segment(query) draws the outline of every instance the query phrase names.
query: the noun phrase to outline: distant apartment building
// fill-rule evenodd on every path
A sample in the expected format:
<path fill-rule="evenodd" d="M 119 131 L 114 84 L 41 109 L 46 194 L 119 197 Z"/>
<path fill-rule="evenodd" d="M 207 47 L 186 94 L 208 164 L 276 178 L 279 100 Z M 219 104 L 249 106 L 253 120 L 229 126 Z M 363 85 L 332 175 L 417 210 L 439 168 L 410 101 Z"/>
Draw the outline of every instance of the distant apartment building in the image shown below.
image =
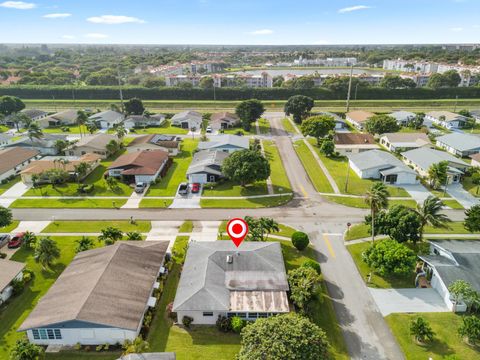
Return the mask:
<path fill-rule="evenodd" d="M 205 62 L 193 62 L 189 64 L 188 65 L 188 69 L 192 74 L 203 73 L 214 73 L 223 71 L 227 66 L 228 65 L 224 62 L 207 62 L 203 61 Z"/>
<path fill-rule="evenodd" d="M 425 74 L 432 73 L 436 73 L 438 70 L 438 64 L 424 61 L 417 61 L 397 59 L 395 60 L 383 60 L 383 70 L 390 70 L 406 72 L 415 72 Z"/>
<path fill-rule="evenodd" d="M 321 66 L 334 67 L 351 66 L 357 64 L 357 59 L 354 57 L 346 57 L 328 58 L 320 59 L 322 58 L 312 59 L 304 59 L 301 55 L 298 59 L 294 60 L 293 65 L 296 66 Z"/>
<path fill-rule="evenodd" d="M 262 87 L 273 87 L 273 79 L 266 71 L 261 74 L 256 75 L 248 74 L 240 74 L 225 75 L 219 74 L 213 75 L 214 85 L 216 87 L 230 87 L 243 86 L 255 88 Z M 189 83 L 193 86 L 199 86 L 202 76 L 198 75 L 173 75 L 165 78 L 166 84 L 168 87 L 178 86 L 182 83 Z"/>

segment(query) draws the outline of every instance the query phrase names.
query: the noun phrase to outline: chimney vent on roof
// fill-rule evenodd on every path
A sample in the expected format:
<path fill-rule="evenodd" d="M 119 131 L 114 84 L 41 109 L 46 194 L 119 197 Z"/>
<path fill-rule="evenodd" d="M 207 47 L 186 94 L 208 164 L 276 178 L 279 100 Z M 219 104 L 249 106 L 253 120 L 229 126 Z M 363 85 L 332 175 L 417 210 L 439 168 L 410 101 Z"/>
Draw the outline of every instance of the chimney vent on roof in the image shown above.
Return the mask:
<path fill-rule="evenodd" d="M 227 263 L 229 264 L 233 263 L 233 256 L 231 255 L 227 255 L 226 260 Z"/>

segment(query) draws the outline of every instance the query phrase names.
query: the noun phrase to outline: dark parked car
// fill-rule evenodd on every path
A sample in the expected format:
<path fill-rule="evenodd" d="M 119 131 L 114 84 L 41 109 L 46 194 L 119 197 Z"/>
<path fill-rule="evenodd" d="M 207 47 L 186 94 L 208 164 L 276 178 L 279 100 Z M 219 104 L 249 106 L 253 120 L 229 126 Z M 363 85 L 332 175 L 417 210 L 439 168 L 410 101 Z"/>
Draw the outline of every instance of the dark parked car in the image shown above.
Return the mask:
<path fill-rule="evenodd" d="M 188 183 L 184 182 L 185 183 L 181 183 L 178 189 L 178 194 L 183 195 L 187 195 L 188 193 Z"/>
<path fill-rule="evenodd" d="M 200 184 L 198 183 L 193 183 L 191 188 L 191 192 L 194 193 L 198 193 L 200 190 Z"/>
<path fill-rule="evenodd" d="M 8 248 L 12 249 L 20 247 L 23 241 L 23 240 L 25 233 L 23 232 L 19 233 L 18 233 L 13 237 L 11 239 L 8 243 Z"/>

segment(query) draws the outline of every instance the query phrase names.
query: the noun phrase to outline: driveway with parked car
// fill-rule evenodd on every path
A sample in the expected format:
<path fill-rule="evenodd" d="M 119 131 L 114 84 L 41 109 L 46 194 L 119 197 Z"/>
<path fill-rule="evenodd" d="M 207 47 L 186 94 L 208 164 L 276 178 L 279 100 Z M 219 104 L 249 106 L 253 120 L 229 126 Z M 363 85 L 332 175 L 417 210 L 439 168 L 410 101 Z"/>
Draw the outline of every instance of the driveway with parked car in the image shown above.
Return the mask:
<path fill-rule="evenodd" d="M 202 188 L 199 183 L 188 184 L 190 183 L 181 183 L 178 188 L 176 196 L 169 208 L 200 208 L 200 201 Z"/>

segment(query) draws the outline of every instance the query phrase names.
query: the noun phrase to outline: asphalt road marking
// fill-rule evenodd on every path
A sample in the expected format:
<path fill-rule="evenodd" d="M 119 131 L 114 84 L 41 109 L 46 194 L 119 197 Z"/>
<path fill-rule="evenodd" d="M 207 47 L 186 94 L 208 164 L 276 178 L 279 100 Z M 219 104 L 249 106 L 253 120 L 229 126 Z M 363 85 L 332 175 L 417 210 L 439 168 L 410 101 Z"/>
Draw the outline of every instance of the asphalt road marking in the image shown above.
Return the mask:
<path fill-rule="evenodd" d="M 323 237 L 332 258 L 336 258 L 336 256 L 332 246 L 328 237 L 326 233 L 322 233 Z"/>
<path fill-rule="evenodd" d="M 300 187 L 302 194 L 303 192 L 304 197 L 308 199 L 309 197 L 304 188 L 301 184 L 298 184 L 299 188 Z"/>

